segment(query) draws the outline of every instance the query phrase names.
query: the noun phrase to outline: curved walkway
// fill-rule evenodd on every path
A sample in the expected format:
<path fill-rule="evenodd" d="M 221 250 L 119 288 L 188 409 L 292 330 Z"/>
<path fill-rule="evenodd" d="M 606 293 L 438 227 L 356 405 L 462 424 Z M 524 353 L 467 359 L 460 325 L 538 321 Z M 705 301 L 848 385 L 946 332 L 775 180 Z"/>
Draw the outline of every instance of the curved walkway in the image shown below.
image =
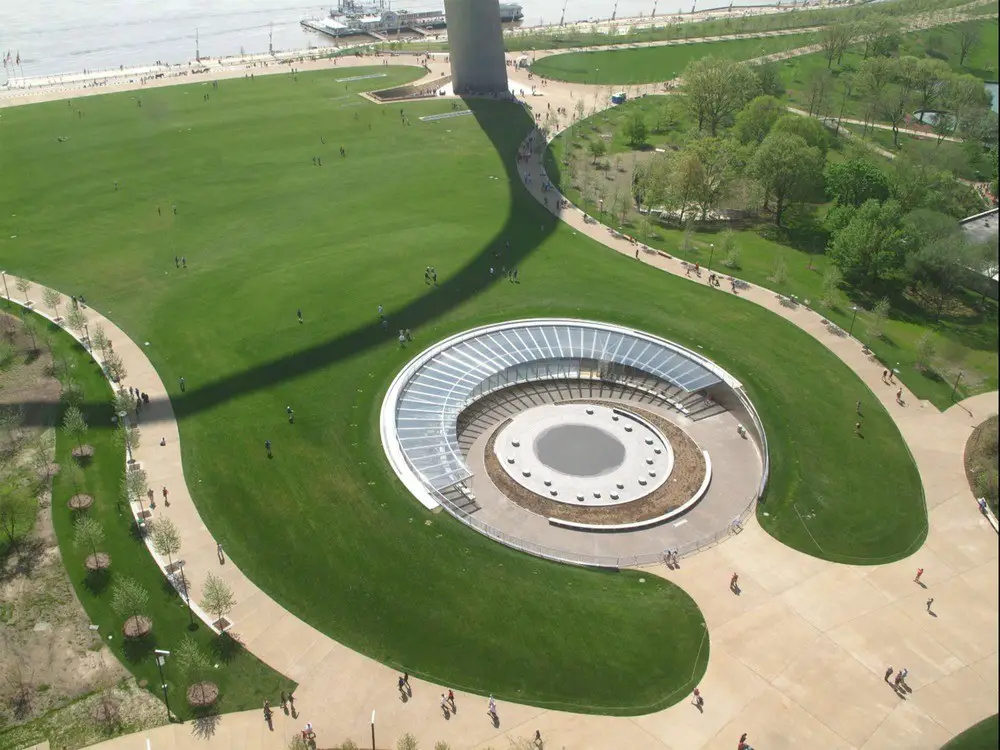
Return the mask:
<path fill-rule="evenodd" d="M 394 671 L 333 641 L 280 607 L 242 574 L 231 561 L 220 567 L 214 541 L 197 512 L 184 481 L 177 426 L 164 386 L 140 347 L 98 312 L 87 309 L 89 325 L 102 324 L 129 372 L 127 382 L 167 404 L 157 416 L 157 432 L 166 438 L 166 447 L 149 440 L 135 452 L 153 487 L 168 485 L 172 505 L 156 509 L 175 520 L 185 544 L 182 554 L 194 592 L 199 592 L 206 573 L 217 572 L 233 587 L 238 602 L 231 619 L 250 652 L 298 682 L 298 722 L 277 714 L 274 733 L 268 731 L 258 711 L 224 715 L 209 738 L 197 739 L 190 724 L 167 726 L 141 734 L 156 748 L 283 748 L 303 721 L 313 721 L 322 745 L 369 737 L 371 711 L 376 710 L 379 745 L 389 747 L 403 732 L 412 732 L 425 748 L 442 739 L 454 748 L 484 748 L 541 732 L 548 748 L 628 747 L 654 750 L 731 747 L 741 732 L 749 732 L 753 744 L 773 750 L 811 746 L 834 748 L 932 748 L 998 709 L 998 540 L 980 513 L 964 478 L 964 443 L 976 424 L 998 411 L 997 392 L 975 396 L 942 413 L 903 390 L 905 407 L 895 403 L 895 389 L 880 383 L 881 367 L 867 358 L 857 340 L 831 334 L 814 311 L 782 306 L 774 293 L 753 285 L 739 295 L 782 316 L 823 342 L 869 386 L 891 413 L 914 456 L 926 494 L 930 528 L 925 545 L 909 560 L 877 567 L 838 566 L 789 549 L 762 531 L 752 518 L 739 536 L 684 561 L 679 570 L 647 569 L 681 584 L 703 611 L 711 633 L 712 653 L 701 690 L 706 702 L 703 714 L 686 702 L 644 717 L 622 718 L 582 715 L 501 703 L 499 729 L 486 720 L 482 697 L 457 692 L 459 713 L 445 722 L 437 706 L 442 687 L 412 679 L 413 697 L 404 704 L 398 698 Z M 575 229 L 624 254 L 635 256 L 636 247 L 570 208 L 557 214 Z M 912 692 L 901 698 L 881 678 L 887 665 L 909 668 Z M 651 252 L 639 253 L 640 261 L 681 276 L 683 264 Z M 550 85 L 541 99 L 572 109 L 572 89 Z M 136 734 L 99 744 L 100 749 L 138 748 L 147 744 Z M 541 164 L 537 155 L 527 168 L 536 175 L 529 189 L 541 200 Z M 742 594 L 734 597 L 727 585 L 732 571 L 739 571 Z M 925 568 L 926 590 L 911 581 L 917 566 Z M 40 306 L 43 288 L 33 284 L 27 294 Z M 935 617 L 924 610 L 928 596 L 935 597 Z"/>

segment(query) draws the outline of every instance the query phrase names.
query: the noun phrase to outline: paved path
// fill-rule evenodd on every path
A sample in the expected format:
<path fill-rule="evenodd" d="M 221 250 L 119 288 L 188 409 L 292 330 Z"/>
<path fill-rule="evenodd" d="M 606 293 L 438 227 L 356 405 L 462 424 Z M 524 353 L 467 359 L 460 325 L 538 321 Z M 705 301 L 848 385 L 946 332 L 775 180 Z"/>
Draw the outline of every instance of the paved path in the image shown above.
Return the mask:
<path fill-rule="evenodd" d="M 711 636 L 711 658 L 701 689 L 707 701 L 703 715 L 685 701 L 666 710 L 633 719 L 580 715 L 502 703 L 500 729 L 486 721 L 483 698 L 457 692 L 459 713 L 445 722 L 437 708 L 442 687 L 411 680 L 414 696 L 405 703 L 397 697 L 394 671 L 333 641 L 280 607 L 247 579 L 231 561 L 219 566 L 215 542 L 198 514 L 184 481 L 177 426 L 164 386 L 139 345 L 95 310 L 86 310 L 91 328 L 101 322 L 128 370 L 127 381 L 163 404 L 136 454 L 154 487 L 169 486 L 171 504 L 154 512 L 169 515 L 180 529 L 187 572 L 197 599 L 206 573 L 217 572 L 233 587 L 239 604 L 231 615 L 237 631 L 253 654 L 298 682 L 298 722 L 279 716 L 272 734 L 257 711 L 224 715 L 203 740 L 192 724 L 165 727 L 100 744 L 107 750 L 150 747 L 281 748 L 305 719 L 314 723 L 323 744 L 368 738 L 371 711 L 376 709 L 380 747 L 390 747 L 403 732 L 413 732 L 425 748 L 442 739 L 455 748 L 482 748 L 541 731 L 548 748 L 729 748 L 744 730 L 755 745 L 773 750 L 811 746 L 835 748 L 932 748 L 998 709 L 998 537 L 979 513 L 965 479 L 962 459 L 965 441 L 975 425 L 998 410 L 997 392 L 973 397 L 941 414 L 903 389 L 905 406 L 895 403 L 895 388 L 880 383 L 881 366 L 869 360 L 856 339 L 831 334 L 819 315 L 800 307 L 784 307 L 773 292 L 753 286 L 739 295 L 784 317 L 824 343 L 875 392 L 894 418 L 915 459 L 926 493 L 930 528 L 925 544 L 910 560 L 883 566 L 857 567 L 832 564 L 792 551 L 764 533 L 752 518 L 739 536 L 685 561 L 679 571 L 651 567 L 647 572 L 670 578 L 691 594 L 704 612 Z M 632 257 L 637 247 L 570 208 L 558 214 L 570 227 Z M 529 101 L 572 109 L 575 94 L 569 85 L 550 84 Z M 900 697 L 881 680 L 887 664 L 909 668 L 912 692 Z M 680 261 L 641 251 L 638 260 L 679 276 L 685 271 Z M 540 160 L 530 162 L 533 194 L 555 206 L 555 193 L 541 194 Z M 739 571 L 743 594 L 735 597 L 727 586 L 731 571 Z M 917 566 L 926 568 L 925 589 L 911 582 Z M 27 295 L 40 307 L 43 288 L 33 284 Z M 927 596 L 935 596 L 935 617 L 924 611 Z"/>

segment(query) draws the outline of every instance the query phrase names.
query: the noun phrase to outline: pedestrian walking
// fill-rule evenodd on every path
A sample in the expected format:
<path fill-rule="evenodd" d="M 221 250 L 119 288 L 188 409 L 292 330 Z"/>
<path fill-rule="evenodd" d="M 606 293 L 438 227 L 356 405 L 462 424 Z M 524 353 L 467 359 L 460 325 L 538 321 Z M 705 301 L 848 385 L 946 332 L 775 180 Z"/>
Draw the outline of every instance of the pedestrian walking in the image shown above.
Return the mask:
<path fill-rule="evenodd" d="M 861 422 L 856 422 L 854 429 L 854 434 L 860 436 L 861 434 Z"/>
<path fill-rule="evenodd" d="M 902 398 L 903 390 L 901 386 L 897 391 L 896 396 L 896 400 L 898 404 L 902 404 L 903 402 L 903 396 Z"/>
<path fill-rule="evenodd" d="M 265 440 L 265 447 L 268 458 L 273 458 L 271 440 Z"/>
<path fill-rule="evenodd" d="M 264 718 L 270 730 L 273 731 L 272 712 L 269 701 L 266 697 L 263 703 L 263 708 Z"/>
<path fill-rule="evenodd" d="M 173 215 L 177 216 L 177 207 L 174 203 L 172 206 L 172 211 Z"/>
<path fill-rule="evenodd" d="M 893 683 L 893 685 L 898 691 L 900 683 L 902 679 L 902 673 L 901 671 L 896 674 Z"/>
<path fill-rule="evenodd" d="M 906 681 L 908 674 L 908 668 L 903 668 L 900 673 L 900 683 L 904 685 Z"/>
<path fill-rule="evenodd" d="M 861 408 L 861 402 L 859 399 L 856 403 L 856 411 L 857 415 L 861 416 L 862 413 Z"/>
<path fill-rule="evenodd" d="M 287 697 L 284 691 L 281 691 L 280 696 L 280 705 L 283 712 L 287 713 Z"/>
<path fill-rule="evenodd" d="M 398 337 L 400 348 L 405 348 L 406 342 L 405 334 L 400 330 Z"/>
<path fill-rule="evenodd" d="M 498 719 L 496 707 L 496 703 L 493 695 L 491 694 L 488 700 L 488 709 L 487 714 L 495 721 Z"/>
<path fill-rule="evenodd" d="M 182 265 L 183 266 L 181 267 L 186 269 L 186 257 L 182 256 L 181 261 Z"/>
<path fill-rule="evenodd" d="M 449 718 L 449 708 L 446 695 L 442 692 L 441 697 L 440 706 L 442 711 L 445 718 Z"/>
<path fill-rule="evenodd" d="M 179 378 L 179 382 L 180 390 L 185 393 L 186 387 L 186 381 L 184 377 L 183 376 Z"/>
<path fill-rule="evenodd" d="M 927 600 L 926 604 L 926 608 L 928 613 L 931 613 L 932 609 L 931 610 L 934 600 L 933 596 Z"/>
<path fill-rule="evenodd" d="M 217 542 L 217 555 L 220 565 L 225 564 L 225 558 L 224 553 L 223 546 L 221 542 Z"/>
<path fill-rule="evenodd" d="M 453 710 L 456 708 L 454 692 L 449 688 L 447 696 L 448 700 L 451 705 Z"/>
<path fill-rule="evenodd" d="M 700 693 L 700 689 L 695 688 L 693 692 L 693 699 L 692 703 L 699 711 L 703 711 L 704 700 Z"/>
<path fill-rule="evenodd" d="M 299 323 L 302 324 L 303 322 L 303 315 L 301 309 L 298 309 L 296 315 L 297 313 L 297 318 Z"/>
<path fill-rule="evenodd" d="M 151 508 L 155 508 L 155 493 L 153 489 L 149 488 L 147 492 L 147 497 Z"/>
<path fill-rule="evenodd" d="M 405 679 L 401 674 L 398 679 L 398 689 L 400 693 L 403 693 L 405 688 Z"/>
<path fill-rule="evenodd" d="M 180 266 L 180 261 L 178 256 L 175 256 L 175 267 L 179 268 Z"/>
<path fill-rule="evenodd" d="M 411 330 L 407 328 L 407 329 L 404 330 L 405 338 L 406 336 L 407 341 L 412 341 L 412 335 Z"/>
<path fill-rule="evenodd" d="M 289 424 L 294 424 L 294 411 L 290 405 L 286 407 L 286 412 Z"/>
<path fill-rule="evenodd" d="M 888 382 L 888 373 L 889 373 L 888 369 L 884 369 L 882 375 L 882 381 L 884 382 Z"/>
<path fill-rule="evenodd" d="M 294 696 L 291 691 L 288 695 L 288 702 L 291 713 L 294 719 L 296 713 L 294 703 Z M 307 723 L 307 727 L 311 727 L 311 725 Z"/>
<path fill-rule="evenodd" d="M 747 733 L 743 733 L 740 738 L 738 745 L 738 750 L 753 750 L 752 746 L 747 742 Z"/>
<path fill-rule="evenodd" d="M 536 747 L 541 748 L 543 743 L 541 735 L 540 730 L 536 729 L 535 735 L 533 739 L 533 743 Z"/>
<path fill-rule="evenodd" d="M 891 677 L 894 671 L 894 667 L 891 665 L 889 665 L 884 675 L 884 682 L 888 682 L 890 675 Z"/>
<path fill-rule="evenodd" d="M 378 308 L 378 314 L 381 320 L 385 319 L 384 313 L 384 309 L 382 304 L 379 304 L 377 310 Z"/>
<path fill-rule="evenodd" d="M 915 575 L 914 582 L 919 583 L 924 570 L 923 568 L 918 568 Z"/>
<path fill-rule="evenodd" d="M 735 571 L 732 575 L 730 585 L 730 589 L 735 592 L 739 590 L 738 583 L 738 575 Z"/>
<path fill-rule="evenodd" d="M 166 486 L 163 486 L 161 490 L 165 505 L 169 506 L 168 497 L 168 490 Z"/>

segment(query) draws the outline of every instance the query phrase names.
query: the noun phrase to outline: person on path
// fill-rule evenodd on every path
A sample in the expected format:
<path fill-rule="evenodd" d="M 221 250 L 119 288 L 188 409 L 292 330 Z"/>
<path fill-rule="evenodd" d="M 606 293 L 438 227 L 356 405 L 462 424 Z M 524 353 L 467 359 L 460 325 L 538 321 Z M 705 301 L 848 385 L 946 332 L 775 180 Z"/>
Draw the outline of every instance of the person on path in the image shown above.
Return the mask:
<path fill-rule="evenodd" d="M 888 377 L 889 371 L 888 369 L 884 369 L 882 375 L 882 381 L 887 383 L 888 381 Z"/>
<path fill-rule="evenodd" d="M 447 694 L 447 698 L 452 707 L 453 711 L 456 708 L 454 692 L 450 689 L 449 689 Z"/>
<path fill-rule="evenodd" d="M 162 490 L 162 495 L 164 500 L 164 504 L 169 507 L 168 496 L 168 490 L 166 486 L 163 486 L 161 492 Z"/>
<path fill-rule="evenodd" d="M 902 405 L 903 403 L 903 396 L 902 398 L 903 390 L 901 386 L 897 391 L 896 395 L 896 399 L 897 403 Z"/>
<path fill-rule="evenodd" d="M 916 572 L 916 574 L 914 580 L 915 583 L 919 583 L 924 570 L 923 568 L 918 568 Z"/>
<path fill-rule="evenodd" d="M 225 558 L 224 553 L 223 546 L 221 542 L 217 542 L 217 555 L 220 565 L 225 564 Z"/>
<path fill-rule="evenodd" d="M 182 268 L 186 268 L 186 257 L 182 256 L 181 260 L 182 266 Z"/>
<path fill-rule="evenodd" d="M 180 266 L 180 261 L 178 256 L 175 256 L 175 267 L 179 268 Z"/>
<path fill-rule="evenodd" d="M 281 691 L 280 696 L 280 705 L 283 712 L 287 714 L 288 713 L 287 704 L 287 697 L 284 691 Z"/>
<path fill-rule="evenodd" d="M 541 735 L 540 730 L 536 729 L 535 735 L 533 739 L 533 744 L 537 747 L 542 748 L 542 739 Z"/>
<path fill-rule="evenodd" d="M 267 453 L 267 457 L 272 459 L 273 455 L 272 452 L 271 440 L 265 440 L 265 448 Z"/>
<path fill-rule="evenodd" d="M 288 695 L 288 702 L 291 713 L 294 718 L 296 713 L 294 702 L 294 696 L 291 691 Z M 307 723 L 307 726 L 312 726 Z"/>
<path fill-rule="evenodd" d="M 442 692 L 441 697 L 440 706 L 443 714 L 445 718 L 448 718 L 450 714 L 446 695 Z"/>
<path fill-rule="evenodd" d="M 906 679 L 908 675 L 908 668 L 903 668 L 900 672 L 900 683 L 905 685 Z"/>
<path fill-rule="evenodd" d="M 735 592 L 739 590 L 738 581 L 738 575 L 735 571 L 732 575 L 730 583 L 730 589 Z"/>
<path fill-rule="evenodd" d="M 928 613 L 931 613 L 932 609 L 931 610 L 934 600 L 933 596 L 927 600 L 926 604 L 926 608 Z"/>
<path fill-rule="evenodd" d="M 151 508 L 155 508 L 155 493 L 153 489 L 149 488 L 147 492 L 147 497 Z"/>
<path fill-rule="evenodd" d="M 185 393 L 186 386 L 186 382 L 184 377 L 183 376 L 179 378 L 179 382 L 180 390 Z"/>
<path fill-rule="evenodd" d="M 747 738 L 747 733 L 743 733 L 740 738 L 738 745 L 738 750 L 753 750 L 753 749 L 746 740 Z"/>
<path fill-rule="evenodd" d="M 493 695 L 491 693 L 488 700 L 488 715 L 496 721 L 497 719 L 496 703 Z"/>
<path fill-rule="evenodd" d="M 704 700 L 700 693 L 700 689 L 695 688 L 693 692 L 693 699 L 692 703 L 699 711 L 703 711 Z"/>
<path fill-rule="evenodd" d="M 268 726 L 270 731 L 273 731 L 272 712 L 269 702 L 269 699 L 265 698 L 263 703 L 263 707 L 264 719 Z"/>
<path fill-rule="evenodd" d="M 403 693 L 405 688 L 405 679 L 401 674 L 398 679 L 398 689 L 400 693 Z"/>
<path fill-rule="evenodd" d="M 894 667 L 891 665 L 889 665 L 884 675 L 884 682 L 888 682 L 890 675 L 891 677 L 894 671 Z"/>
<path fill-rule="evenodd" d="M 893 683 L 894 688 L 899 689 L 900 683 L 902 680 L 902 673 L 901 671 L 896 674 Z"/>
<path fill-rule="evenodd" d="M 301 324 L 304 322 L 303 319 L 303 315 L 301 309 L 297 309 L 297 318 L 299 323 Z"/>

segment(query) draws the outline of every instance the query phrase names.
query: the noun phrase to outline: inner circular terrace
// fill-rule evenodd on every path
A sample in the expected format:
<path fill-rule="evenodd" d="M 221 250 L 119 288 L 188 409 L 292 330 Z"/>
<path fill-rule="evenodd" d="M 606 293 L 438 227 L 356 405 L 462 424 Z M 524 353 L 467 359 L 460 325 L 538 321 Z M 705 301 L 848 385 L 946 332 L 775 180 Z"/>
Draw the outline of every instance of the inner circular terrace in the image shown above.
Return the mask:
<path fill-rule="evenodd" d="M 683 554 L 729 535 L 735 520 L 750 513 L 767 477 L 766 439 L 758 417 L 736 378 L 695 352 L 641 331 L 605 323 L 570 319 L 530 319 L 482 327 L 451 336 L 416 356 L 394 379 L 383 402 L 380 423 L 383 446 L 394 470 L 414 496 L 429 509 L 444 509 L 464 523 L 505 544 L 538 555 L 574 563 L 615 567 L 656 559 L 666 549 L 678 549 Z M 690 448 L 685 464 L 693 469 L 662 484 L 652 505 L 644 499 L 621 505 L 638 507 L 640 516 L 618 513 L 621 523 L 606 518 L 599 524 L 567 519 L 565 513 L 548 514 L 544 507 L 564 504 L 525 502 L 515 494 L 536 495 L 513 482 L 501 481 L 506 469 L 487 471 L 488 456 L 495 465 L 498 434 L 512 419 L 548 404 L 563 408 L 572 400 L 647 422 Z M 601 515 L 602 507 L 589 509 Z"/>

